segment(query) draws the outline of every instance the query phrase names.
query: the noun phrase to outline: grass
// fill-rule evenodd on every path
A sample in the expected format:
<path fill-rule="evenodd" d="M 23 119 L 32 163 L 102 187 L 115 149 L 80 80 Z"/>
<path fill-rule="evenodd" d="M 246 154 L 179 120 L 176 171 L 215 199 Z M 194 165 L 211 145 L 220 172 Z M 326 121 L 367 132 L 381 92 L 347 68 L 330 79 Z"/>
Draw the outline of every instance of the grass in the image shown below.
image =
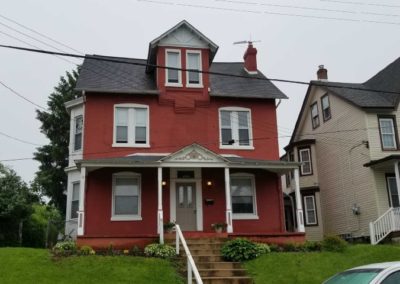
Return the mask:
<path fill-rule="evenodd" d="M 73 256 L 57 260 L 53 260 L 48 250 L 41 249 L 19 248 L 0 248 L 0 279 L 1 284 L 16 283 L 94 283 L 144 283 L 148 284 L 155 283 L 184 283 L 178 275 L 173 266 L 169 261 L 158 259 L 127 256 Z"/>
<path fill-rule="evenodd" d="M 271 253 L 254 260 L 245 263 L 245 266 L 254 278 L 256 284 L 261 283 L 276 284 L 280 283 L 303 284 L 319 284 L 336 273 L 352 267 L 372 263 L 400 260 L 400 246 L 396 245 L 381 245 L 373 246 L 372 245 L 351 245 L 344 253 L 324 252 L 302 253 Z"/>

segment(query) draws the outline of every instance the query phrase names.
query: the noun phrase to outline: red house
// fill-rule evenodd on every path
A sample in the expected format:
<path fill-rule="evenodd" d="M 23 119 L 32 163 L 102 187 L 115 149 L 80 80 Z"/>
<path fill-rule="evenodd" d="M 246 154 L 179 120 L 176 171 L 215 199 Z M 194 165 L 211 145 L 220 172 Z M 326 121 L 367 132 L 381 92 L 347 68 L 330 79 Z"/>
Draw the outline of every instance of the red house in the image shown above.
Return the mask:
<path fill-rule="evenodd" d="M 280 176 L 288 171 L 297 168 L 297 164 L 279 160 L 275 100 L 287 97 L 257 69 L 256 50 L 250 42 L 244 56 L 244 62 L 217 63 L 213 60 L 219 47 L 187 22 L 183 21 L 149 43 L 148 59 L 107 57 L 94 55 L 87 56 L 82 66 L 76 88 L 83 96 L 65 104 L 71 115 L 70 164 L 66 170 L 68 174 L 68 188 L 66 233 L 77 237 L 79 243 L 95 246 L 107 246 L 111 243 L 124 247 L 150 242 L 159 237 L 163 240 L 163 223 L 170 221 L 177 222 L 186 234 L 211 235 L 213 223 L 227 223 L 226 235 L 260 238 L 270 241 L 303 240 L 304 233 L 286 233 Z M 301 214 L 301 203 L 298 209 Z"/>

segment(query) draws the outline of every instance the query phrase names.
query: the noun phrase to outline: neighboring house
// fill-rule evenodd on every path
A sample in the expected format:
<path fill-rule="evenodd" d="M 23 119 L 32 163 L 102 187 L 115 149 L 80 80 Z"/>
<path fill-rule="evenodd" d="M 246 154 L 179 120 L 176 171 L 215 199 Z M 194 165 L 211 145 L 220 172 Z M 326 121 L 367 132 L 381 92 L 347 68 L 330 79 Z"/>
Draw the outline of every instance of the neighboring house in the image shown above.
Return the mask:
<path fill-rule="evenodd" d="M 371 237 L 371 242 L 376 243 L 394 231 L 400 229 L 400 215 L 396 208 L 400 205 L 398 189 L 400 182 L 398 168 L 400 149 L 397 126 L 400 118 L 398 104 L 400 97 L 400 57 L 363 84 L 331 82 L 327 80 L 327 71 L 322 65 L 317 73 L 319 80 L 310 83 L 289 145 L 285 147 L 286 153 L 282 159 L 301 162 L 300 179 L 307 239 L 321 239 L 323 235 L 332 234 L 341 235 L 346 238 Z M 290 216 L 293 184 L 290 174 L 283 178 L 287 216 L 286 221 L 288 228 L 296 227 Z"/>
<path fill-rule="evenodd" d="M 144 244 L 158 238 L 163 239 L 163 223 L 170 221 L 178 223 L 185 233 L 206 234 L 213 233 L 211 225 L 218 222 L 226 222 L 228 236 L 253 236 L 279 242 L 304 240 L 304 233 L 286 233 L 285 228 L 280 175 L 297 168 L 299 163 L 291 163 L 279 160 L 275 100 L 287 97 L 257 69 L 256 55 L 257 51 L 250 43 L 244 56 L 244 62 L 220 63 L 212 62 L 219 47 L 187 22 L 183 21 L 149 43 L 148 59 L 139 59 L 95 56 L 86 56 L 75 90 L 82 92 L 82 97 L 65 104 L 71 114 L 70 163 L 66 170 L 68 174 L 68 188 L 66 222 L 66 232 L 76 232 L 78 243 L 96 246 Z M 228 73 L 233 76 L 221 76 L 207 72 Z M 173 67 L 178 69 L 166 69 L 161 66 Z M 202 71 L 186 71 L 179 68 Z"/>

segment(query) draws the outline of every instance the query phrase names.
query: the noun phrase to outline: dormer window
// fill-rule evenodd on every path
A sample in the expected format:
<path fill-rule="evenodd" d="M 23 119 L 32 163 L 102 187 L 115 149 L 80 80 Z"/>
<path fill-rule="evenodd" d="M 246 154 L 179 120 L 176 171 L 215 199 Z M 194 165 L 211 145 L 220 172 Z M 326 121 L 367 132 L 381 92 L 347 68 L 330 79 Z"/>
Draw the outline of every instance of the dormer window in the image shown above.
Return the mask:
<path fill-rule="evenodd" d="M 166 66 L 168 67 L 177 68 L 181 68 L 181 54 L 180 50 L 175 50 L 167 49 L 166 52 Z M 181 87 L 182 85 L 182 77 L 181 72 L 180 70 L 172 69 L 166 69 L 166 85 L 168 86 L 172 86 Z"/>
<path fill-rule="evenodd" d="M 186 56 L 186 69 L 192 69 L 201 71 L 201 52 L 199 51 L 187 51 Z M 199 72 L 187 71 L 186 75 L 187 79 L 187 86 L 190 87 L 202 87 L 202 74 Z"/>

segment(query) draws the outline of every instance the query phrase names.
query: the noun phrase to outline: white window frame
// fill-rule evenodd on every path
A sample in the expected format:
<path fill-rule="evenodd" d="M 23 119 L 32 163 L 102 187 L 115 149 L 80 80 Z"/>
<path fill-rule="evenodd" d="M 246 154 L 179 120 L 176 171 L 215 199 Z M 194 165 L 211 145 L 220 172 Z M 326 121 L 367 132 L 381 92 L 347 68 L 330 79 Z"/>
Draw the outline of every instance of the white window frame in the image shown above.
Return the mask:
<path fill-rule="evenodd" d="M 252 123 L 252 116 L 251 109 L 247 108 L 239 107 L 223 107 L 219 108 L 218 113 L 219 127 L 220 149 L 228 149 L 249 150 L 254 150 L 253 142 Z M 236 117 L 234 121 L 234 123 L 232 123 L 232 118 L 231 120 L 232 138 L 235 142 L 231 145 L 223 145 L 222 142 L 222 118 L 221 113 L 222 111 L 226 111 L 233 112 L 244 111 L 248 112 L 248 116 L 249 138 L 249 145 L 239 145 L 239 121 L 237 113 L 236 113 Z"/>
<path fill-rule="evenodd" d="M 125 147 L 146 148 L 150 148 L 150 119 L 149 121 L 150 114 L 150 110 L 148 105 L 134 104 L 114 104 L 114 112 L 113 135 L 113 142 L 112 147 Z M 128 143 L 117 143 L 116 138 L 116 122 L 117 108 L 128 108 Z M 134 109 L 147 109 L 146 126 L 146 143 L 135 143 L 135 131 L 132 130 L 135 128 L 135 117 L 134 119 L 135 114 Z"/>
<path fill-rule="evenodd" d="M 187 50 L 186 53 L 186 69 L 191 69 L 188 65 L 188 60 L 189 54 L 197 54 L 200 56 L 198 57 L 199 63 L 199 70 L 202 71 L 202 56 L 201 51 L 197 50 Z M 189 83 L 189 71 L 186 71 L 186 85 L 187 87 L 196 88 L 202 88 L 203 86 L 203 77 L 201 72 L 198 73 L 199 77 L 199 83 L 197 84 Z"/>
<path fill-rule="evenodd" d="M 79 210 L 80 190 L 81 192 L 80 182 L 78 181 L 76 181 L 71 183 L 71 192 L 70 209 L 69 216 L 70 220 L 77 220 L 78 218 L 78 213 L 77 216 L 74 218 L 72 218 L 72 202 L 74 201 L 78 201 L 78 208 L 77 212 Z M 74 186 L 77 185 L 79 186 L 78 190 L 78 199 L 73 199 L 74 193 Z"/>
<path fill-rule="evenodd" d="M 298 156 L 299 154 L 298 161 L 302 163 L 300 168 L 301 172 L 301 175 L 312 175 L 313 173 L 312 163 L 311 150 L 310 148 L 302 148 L 298 150 Z M 304 152 L 308 152 L 309 161 L 308 159 L 308 161 L 304 161 L 303 162 L 301 153 Z M 304 162 L 309 162 L 310 164 L 310 170 L 309 172 L 305 172 L 304 169 Z"/>
<path fill-rule="evenodd" d="M 230 187 L 231 201 L 232 215 L 232 219 L 237 220 L 252 220 L 259 219 L 257 208 L 257 204 L 256 189 L 255 177 L 253 174 L 245 173 L 235 173 L 230 175 L 230 182 L 232 188 L 232 186 L 232 179 L 250 179 L 253 196 L 253 213 L 233 213 L 232 193 L 232 189 Z"/>
<path fill-rule="evenodd" d="M 117 172 L 119 173 L 114 173 L 112 176 L 112 196 L 111 217 L 111 221 L 140 221 L 142 220 L 141 211 L 141 200 L 142 196 L 141 189 L 141 176 L 139 173 L 131 172 Z M 117 215 L 116 216 L 114 212 L 115 200 L 115 193 L 116 179 L 118 178 L 137 178 L 138 180 L 138 214 L 121 215 L 121 214 Z"/>
<path fill-rule="evenodd" d="M 317 217 L 317 212 L 315 200 L 315 196 L 313 195 L 306 195 L 304 196 L 303 197 L 304 210 L 305 218 L 305 224 L 308 225 L 316 225 L 318 224 Z M 307 198 L 311 198 L 312 200 L 313 208 L 309 208 L 308 209 L 306 200 Z M 307 211 L 313 211 L 314 217 L 315 222 L 310 222 L 309 219 L 309 212 Z"/>
<path fill-rule="evenodd" d="M 84 125 L 83 115 L 81 114 L 77 115 L 76 115 L 73 120 L 73 152 L 81 152 L 83 147 L 83 127 L 84 129 L 83 123 Z M 75 149 L 76 145 L 76 138 L 77 132 L 76 123 L 78 118 L 80 118 L 82 119 L 82 123 L 81 136 L 81 144 L 79 149 Z"/>
<path fill-rule="evenodd" d="M 394 117 L 379 117 L 378 122 L 379 126 L 381 143 L 383 151 L 384 150 L 397 150 L 398 145 L 397 144 L 396 135 L 396 131 Z M 381 121 L 390 121 L 391 123 L 391 128 L 392 132 L 391 133 L 383 133 L 381 125 Z M 394 147 L 389 147 L 384 145 L 384 141 L 383 136 L 384 134 L 387 135 L 392 135 L 392 140 Z"/>
<path fill-rule="evenodd" d="M 168 82 L 168 68 L 166 68 L 165 71 L 165 86 L 176 87 L 181 87 L 183 86 L 182 81 L 182 71 L 180 70 L 178 70 L 178 83 Z M 182 61 L 181 50 L 179 49 L 165 49 L 165 66 L 168 67 L 168 53 L 178 53 L 178 59 L 179 57 L 177 69 L 178 68 L 182 68 Z"/>

